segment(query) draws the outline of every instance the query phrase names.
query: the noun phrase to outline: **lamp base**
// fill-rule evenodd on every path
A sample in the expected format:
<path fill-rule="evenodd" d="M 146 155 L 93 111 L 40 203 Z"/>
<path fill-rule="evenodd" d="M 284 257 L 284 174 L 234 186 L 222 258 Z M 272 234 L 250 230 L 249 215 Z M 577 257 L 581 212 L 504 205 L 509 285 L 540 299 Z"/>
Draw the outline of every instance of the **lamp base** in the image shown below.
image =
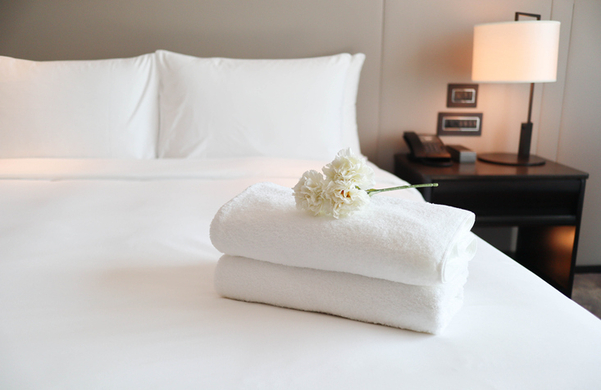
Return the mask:
<path fill-rule="evenodd" d="M 487 153 L 485 154 L 479 154 L 477 158 L 481 161 L 494 164 L 513 166 L 539 166 L 545 164 L 545 160 L 537 156 L 531 155 L 527 157 L 522 157 L 517 154 L 507 153 Z"/>

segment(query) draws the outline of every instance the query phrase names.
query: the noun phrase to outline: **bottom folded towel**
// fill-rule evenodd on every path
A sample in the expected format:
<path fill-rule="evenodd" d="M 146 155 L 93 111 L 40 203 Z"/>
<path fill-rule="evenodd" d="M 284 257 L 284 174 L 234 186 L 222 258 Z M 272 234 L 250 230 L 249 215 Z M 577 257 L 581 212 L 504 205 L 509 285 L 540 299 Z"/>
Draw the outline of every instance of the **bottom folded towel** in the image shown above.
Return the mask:
<path fill-rule="evenodd" d="M 283 307 L 330 314 L 351 319 L 421 332 L 439 334 L 447 325 L 463 304 L 463 287 L 467 279 L 467 273 L 447 283 L 433 286 L 422 286 L 410 285 L 346 273 L 287 266 L 241 257 L 225 255 L 219 260 L 215 273 L 215 286 L 218 293 L 225 297 L 243 301 L 263 303 Z"/>

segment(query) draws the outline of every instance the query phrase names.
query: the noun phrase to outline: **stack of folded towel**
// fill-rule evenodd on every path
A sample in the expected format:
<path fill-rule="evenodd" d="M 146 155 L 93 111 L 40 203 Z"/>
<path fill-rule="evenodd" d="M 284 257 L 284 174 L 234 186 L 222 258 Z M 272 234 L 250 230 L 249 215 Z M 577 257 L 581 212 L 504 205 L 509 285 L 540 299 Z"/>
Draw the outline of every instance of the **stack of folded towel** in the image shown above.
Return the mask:
<path fill-rule="evenodd" d="M 265 303 L 283 307 L 333 314 L 351 319 L 435 334 L 443 330 L 463 304 L 463 287 L 467 279 L 468 265 L 476 250 L 475 236 L 470 232 L 476 218 L 471 212 L 451 207 L 384 196 L 374 196 L 365 210 L 346 218 L 316 217 L 296 208 L 292 189 L 269 183 L 259 183 L 250 187 L 223 206 L 212 221 L 210 234 L 213 245 L 225 255 L 219 260 L 215 274 L 215 286 L 221 296 L 240 300 Z"/>

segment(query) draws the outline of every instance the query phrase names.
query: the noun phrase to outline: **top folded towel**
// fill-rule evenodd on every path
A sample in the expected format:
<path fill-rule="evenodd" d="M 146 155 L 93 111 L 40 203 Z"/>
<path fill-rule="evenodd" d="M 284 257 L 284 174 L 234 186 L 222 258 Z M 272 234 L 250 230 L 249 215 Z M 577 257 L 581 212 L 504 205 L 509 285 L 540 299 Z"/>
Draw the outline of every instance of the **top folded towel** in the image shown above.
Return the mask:
<path fill-rule="evenodd" d="M 258 183 L 250 187 L 221 207 L 211 223 L 210 235 L 213 245 L 222 253 L 292 266 L 350 273 L 415 285 L 430 285 L 447 282 L 464 273 L 476 250 L 475 236 L 470 232 L 476 218 L 472 212 L 447 206 L 383 196 L 374 196 L 369 205 L 364 211 L 343 219 L 313 216 L 296 208 L 292 189 L 269 183 Z"/>

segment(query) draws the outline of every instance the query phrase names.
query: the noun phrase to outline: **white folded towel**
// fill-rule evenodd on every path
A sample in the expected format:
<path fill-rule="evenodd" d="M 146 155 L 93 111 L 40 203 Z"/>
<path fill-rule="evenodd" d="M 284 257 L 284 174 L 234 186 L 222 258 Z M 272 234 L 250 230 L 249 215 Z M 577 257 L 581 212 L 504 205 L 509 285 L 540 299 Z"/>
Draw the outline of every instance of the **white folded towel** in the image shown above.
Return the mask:
<path fill-rule="evenodd" d="M 223 255 L 217 265 L 214 282 L 217 292 L 222 296 L 238 300 L 270 304 L 276 306 L 335 315 L 351 319 L 421 332 L 440 334 L 463 304 L 463 287 L 466 281 L 467 272 L 448 283 L 435 286 L 420 286 L 410 285 L 346 273 L 287 266 L 240 257 Z"/>
<path fill-rule="evenodd" d="M 379 195 L 373 196 L 367 209 L 346 218 L 316 217 L 296 208 L 292 189 L 269 183 L 260 183 L 251 186 L 222 207 L 212 221 L 210 235 L 213 245 L 222 253 L 292 266 L 350 273 L 414 285 L 432 285 L 446 282 L 465 272 L 476 250 L 476 238 L 470 231 L 475 219 L 474 214 L 468 211 L 446 206 Z"/>

